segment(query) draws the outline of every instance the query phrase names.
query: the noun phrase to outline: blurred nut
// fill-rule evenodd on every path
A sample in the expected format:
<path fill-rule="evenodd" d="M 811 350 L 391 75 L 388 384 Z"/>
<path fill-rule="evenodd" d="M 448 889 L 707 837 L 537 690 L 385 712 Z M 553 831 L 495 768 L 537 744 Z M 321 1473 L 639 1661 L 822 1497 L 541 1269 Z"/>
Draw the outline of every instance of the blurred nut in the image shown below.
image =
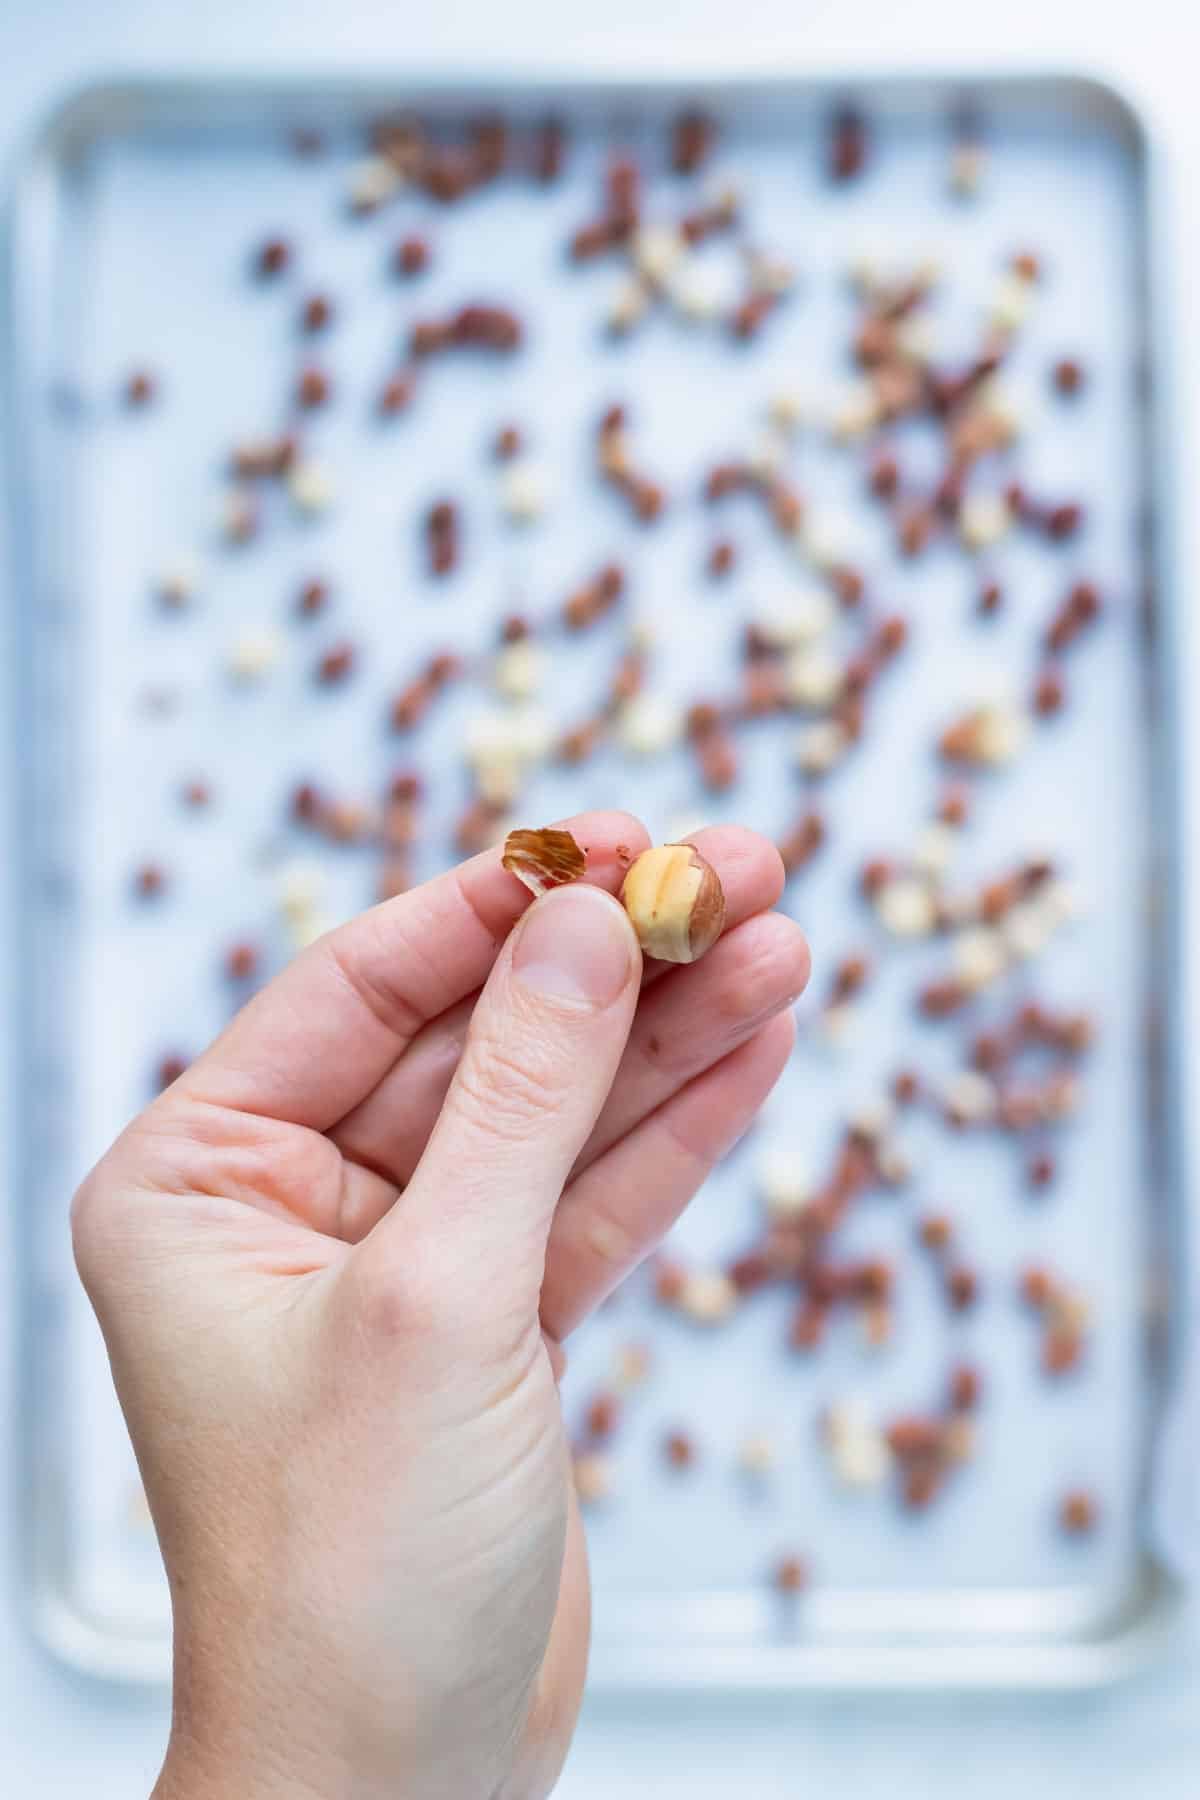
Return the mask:
<path fill-rule="evenodd" d="M 573 1475 L 576 1492 L 582 1506 L 599 1504 L 611 1497 L 613 1484 L 611 1459 L 602 1452 L 589 1451 L 575 1456 L 573 1463 Z"/>
<path fill-rule="evenodd" d="M 738 1291 L 732 1280 L 721 1271 L 693 1271 L 686 1276 L 678 1300 L 680 1310 L 695 1323 L 705 1325 L 716 1325 L 724 1322 L 735 1311 L 738 1301 Z"/>

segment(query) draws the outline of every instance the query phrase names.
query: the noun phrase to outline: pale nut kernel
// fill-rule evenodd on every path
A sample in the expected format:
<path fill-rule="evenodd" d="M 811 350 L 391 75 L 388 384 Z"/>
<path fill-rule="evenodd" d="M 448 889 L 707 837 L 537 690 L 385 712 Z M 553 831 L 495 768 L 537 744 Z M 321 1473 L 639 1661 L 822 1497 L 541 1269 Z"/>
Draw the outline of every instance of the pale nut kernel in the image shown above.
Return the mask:
<path fill-rule="evenodd" d="M 576 1492 L 581 1505 L 589 1506 L 602 1504 L 611 1497 L 614 1485 L 611 1459 L 601 1452 L 587 1451 L 576 1455 L 573 1460 L 572 1471 Z"/>
<path fill-rule="evenodd" d="M 290 471 L 287 478 L 288 495 L 297 511 L 310 515 L 322 512 L 331 506 L 335 496 L 334 482 L 331 474 L 324 465 L 313 460 L 306 460 L 297 463 Z"/>
<path fill-rule="evenodd" d="M 696 1270 L 686 1275 L 679 1299 L 679 1308 L 693 1323 L 710 1327 L 720 1325 L 732 1316 L 738 1304 L 738 1291 L 729 1277 L 719 1270 Z"/>
<path fill-rule="evenodd" d="M 1008 533 L 1013 523 L 1012 513 L 1003 495 L 980 494 L 967 496 L 960 509 L 958 522 L 960 538 L 968 550 L 979 551 L 992 547 Z"/>
<path fill-rule="evenodd" d="M 245 631 L 230 647 L 227 654 L 228 673 L 235 682 L 249 684 L 263 680 L 278 662 L 282 647 L 278 634 L 269 629 Z"/>
<path fill-rule="evenodd" d="M 627 872 L 620 895 L 644 953 L 659 960 L 674 963 L 691 963 L 706 953 L 718 939 L 725 923 L 725 895 L 717 874 L 692 844 L 658 845 L 639 856 Z"/>
<path fill-rule="evenodd" d="M 616 334 L 623 334 L 633 329 L 645 315 L 650 305 L 651 295 L 643 282 L 632 277 L 623 281 L 613 295 L 608 308 L 607 321 L 609 329 Z"/>
<path fill-rule="evenodd" d="M 726 270 L 690 258 L 673 272 L 668 287 L 672 305 L 685 320 L 700 323 L 711 320 L 730 310 L 735 301 L 733 284 Z"/>
<path fill-rule="evenodd" d="M 956 934 L 953 945 L 953 962 L 956 975 L 969 992 L 978 992 L 998 979 L 1008 967 L 1008 954 L 1004 933 L 985 926 L 967 927 Z"/>
<path fill-rule="evenodd" d="M 543 470 L 531 461 L 513 462 L 505 471 L 501 483 L 501 505 L 506 516 L 517 525 L 535 522 L 546 510 L 550 495 L 549 483 Z"/>
<path fill-rule="evenodd" d="M 493 675 L 496 688 L 507 699 L 525 701 L 534 697 L 542 687 L 545 670 L 545 656 L 537 645 L 522 641 L 507 646 L 496 656 Z"/>
<path fill-rule="evenodd" d="M 673 226 L 653 225 L 642 228 L 635 234 L 632 247 L 632 259 L 638 272 L 646 283 L 654 287 L 661 287 L 669 278 L 686 253 L 686 245 L 681 235 Z"/>
<path fill-rule="evenodd" d="M 958 849 L 958 833 L 955 827 L 934 821 L 922 828 L 912 846 L 911 857 L 912 866 L 923 875 L 935 879 L 944 875 L 948 870 Z"/>
<path fill-rule="evenodd" d="M 807 398 L 799 388 L 782 388 L 772 394 L 768 406 L 768 417 L 774 426 L 787 433 L 795 432 L 803 423 L 808 409 Z"/>
<path fill-rule="evenodd" d="M 354 163 L 348 173 L 346 193 L 350 206 L 357 211 L 374 210 L 390 198 L 401 184 L 402 176 L 387 158 L 380 156 L 371 156 Z"/>
<path fill-rule="evenodd" d="M 803 1155 L 783 1148 L 766 1151 L 760 1158 L 756 1172 L 757 1184 L 768 1216 L 774 1219 L 794 1218 L 802 1213 L 812 1198 L 814 1184 L 810 1165 Z"/>
<path fill-rule="evenodd" d="M 896 936 L 908 938 L 926 936 L 934 930 L 936 923 L 936 908 L 933 899 L 924 883 L 909 877 L 901 876 L 887 882 L 877 898 L 876 908 L 882 923 L 889 932 Z"/>
<path fill-rule="evenodd" d="M 621 710 L 618 722 L 618 733 L 623 747 L 631 753 L 639 756 L 658 757 L 674 747 L 682 739 L 684 722 L 679 710 L 671 702 L 656 694 L 642 694 L 629 701 Z"/>
<path fill-rule="evenodd" d="M 651 1351 L 646 1344 L 634 1341 L 619 1345 L 615 1357 L 614 1377 L 617 1385 L 623 1392 L 643 1386 L 649 1377 L 652 1365 Z"/>
<path fill-rule="evenodd" d="M 761 1480 L 771 1473 L 775 1463 L 775 1451 L 771 1440 L 765 1433 L 753 1432 L 743 1439 L 738 1448 L 737 1455 L 738 1466 L 744 1474 L 756 1480 Z"/>

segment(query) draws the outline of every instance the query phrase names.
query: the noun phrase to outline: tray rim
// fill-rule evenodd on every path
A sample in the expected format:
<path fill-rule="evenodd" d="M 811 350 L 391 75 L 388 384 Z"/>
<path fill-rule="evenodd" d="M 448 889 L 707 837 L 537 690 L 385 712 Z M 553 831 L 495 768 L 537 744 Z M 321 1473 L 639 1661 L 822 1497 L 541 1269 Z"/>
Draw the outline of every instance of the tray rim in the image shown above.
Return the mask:
<path fill-rule="evenodd" d="M 1158 825 L 1151 852 L 1167 854 L 1158 942 L 1152 953 L 1149 992 L 1164 1006 L 1161 1118 L 1166 1128 L 1155 1198 L 1169 1207 L 1171 1291 L 1162 1393 L 1149 1428 L 1152 1454 L 1161 1434 L 1161 1414 L 1177 1381 L 1191 1280 L 1184 1255 L 1190 1235 L 1190 1144 L 1181 1092 L 1186 1056 L 1177 1000 L 1163 969 L 1180 968 L 1184 941 L 1180 870 L 1180 705 L 1175 669 L 1183 632 L 1172 512 L 1162 504 L 1171 435 L 1171 386 L 1164 382 L 1166 229 L 1162 199 L 1162 152 L 1140 101 L 1105 69 L 1012 64 L 999 68 L 762 70 L 750 65 L 719 73 L 699 65 L 650 70 L 617 62 L 589 67 L 491 65 L 462 75 L 437 65 L 388 77 L 351 69 L 329 76 L 299 68 L 271 74 L 213 69 L 105 74 L 73 84 L 52 101 L 19 144 L 4 181 L 4 259 L 1 351 L 12 373 L 0 419 L 10 453 L 34 421 L 32 379 L 17 359 L 24 313 L 21 237 L 38 202 L 38 178 L 62 174 L 68 155 L 165 119 L 182 102 L 204 109 L 236 104 L 363 113 L 404 106 L 590 101 L 665 106 L 669 101 L 737 105 L 765 96 L 828 105 L 850 96 L 870 106 L 883 96 L 945 104 L 965 93 L 994 108 L 1022 97 L 1044 106 L 1057 97 L 1106 116 L 1136 174 L 1141 263 L 1138 325 L 1151 379 L 1139 413 L 1147 466 L 1145 492 L 1155 495 L 1143 558 L 1158 594 L 1146 660 L 1158 685 L 1160 728 L 1151 734 L 1148 776 Z M 599 1695 L 700 1690 L 715 1693 L 1092 1690 L 1131 1677 L 1165 1653 L 1179 1624 L 1186 1591 L 1147 1523 L 1128 1614 L 1113 1629 L 1078 1638 L 883 1643 L 594 1647 L 588 1692 Z M 47 1522 L 38 1501 L 47 1480 L 36 1390 L 44 1377 L 34 1345 L 46 1325 L 35 1317 L 30 1224 L 21 1205 L 28 1133 L 18 1132 L 13 1156 L 17 1177 L 11 1202 L 18 1259 L 17 1454 L 28 1480 L 17 1497 L 22 1556 L 17 1578 L 30 1628 L 43 1647 L 79 1672 L 116 1682 L 158 1685 L 169 1678 L 160 1632 L 114 1634 L 71 1599 L 48 1566 Z M 14 1092 L 23 1119 L 34 1086 L 20 1054 L 33 1013 L 33 906 L 28 890 L 15 894 L 13 949 L 16 981 Z M 15 592 L 38 593 L 32 481 L 22 460 L 9 454 Z M 35 647 L 29 606 L 17 606 L 10 686 L 13 766 L 20 768 L 29 718 L 26 683 Z M 35 840 L 29 784 L 17 783 L 17 828 L 25 848 Z"/>

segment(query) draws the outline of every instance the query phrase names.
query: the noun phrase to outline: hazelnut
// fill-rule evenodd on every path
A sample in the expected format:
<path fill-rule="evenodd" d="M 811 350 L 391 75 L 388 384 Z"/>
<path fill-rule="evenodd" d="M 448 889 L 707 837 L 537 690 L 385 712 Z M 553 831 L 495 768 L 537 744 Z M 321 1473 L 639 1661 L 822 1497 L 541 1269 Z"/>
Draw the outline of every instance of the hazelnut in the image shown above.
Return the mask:
<path fill-rule="evenodd" d="M 604 1453 L 593 1451 L 585 1451 L 574 1455 L 572 1470 L 577 1495 L 581 1504 L 585 1506 L 601 1504 L 611 1497 L 613 1483 L 611 1461 Z"/>
<path fill-rule="evenodd" d="M 807 1566 L 803 1558 L 793 1555 L 789 1555 L 779 1558 L 773 1572 L 773 1585 L 779 1594 L 789 1596 L 796 1595 L 803 1591 L 808 1584 L 809 1575 Z"/>
<path fill-rule="evenodd" d="M 1061 1529 L 1070 1536 L 1086 1536 L 1094 1530 L 1097 1524 L 1099 1509 L 1094 1495 L 1086 1489 L 1075 1489 L 1066 1493 L 1059 1504 L 1058 1517 Z"/>
<path fill-rule="evenodd" d="M 755 1432 L 744 1438 L 738 1448 L 737 1459 L 739 1468 L 746 1476 L 756 1480 L 761 1480 L 771 1473 L 775 1460 L 774 1446 L 767 1435 Z"/>
<path fill-rule="evenodd" d="M 619 896 L 631 919 L 643 952 L 661 961 L 689 964 L 705 954 L 719 938 L 725 922 L 725 896 L 717 873 L 689 843 L 653 847 L 637 858 L 627 873 Z"/>

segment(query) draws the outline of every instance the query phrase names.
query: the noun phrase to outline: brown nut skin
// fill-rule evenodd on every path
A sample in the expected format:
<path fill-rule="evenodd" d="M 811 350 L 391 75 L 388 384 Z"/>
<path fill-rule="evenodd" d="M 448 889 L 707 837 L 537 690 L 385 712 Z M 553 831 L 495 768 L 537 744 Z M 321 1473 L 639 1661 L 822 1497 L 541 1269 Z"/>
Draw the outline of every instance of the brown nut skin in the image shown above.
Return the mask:
<path fill-rule="evenodd" d="M 586 870 L 586 855 L 570 832 L 547 827 L 539 829 L 513 829 L 506 837 L 502 855 L 502 866 L 514 875 L 537 897 L 554 887 L 565 885 L 580 878 Z"/>
<path fill-rule="evenodd" d="M 716 872 L 694 847 L 687 843 L 656 846 L 638 857 L 627 872 L 619 897 L 632 921 L 643 953 L 660 961 L 683 964 L 700 959 L 718 939 L 724 926 L 726 907 L 724 892 Z"/>

